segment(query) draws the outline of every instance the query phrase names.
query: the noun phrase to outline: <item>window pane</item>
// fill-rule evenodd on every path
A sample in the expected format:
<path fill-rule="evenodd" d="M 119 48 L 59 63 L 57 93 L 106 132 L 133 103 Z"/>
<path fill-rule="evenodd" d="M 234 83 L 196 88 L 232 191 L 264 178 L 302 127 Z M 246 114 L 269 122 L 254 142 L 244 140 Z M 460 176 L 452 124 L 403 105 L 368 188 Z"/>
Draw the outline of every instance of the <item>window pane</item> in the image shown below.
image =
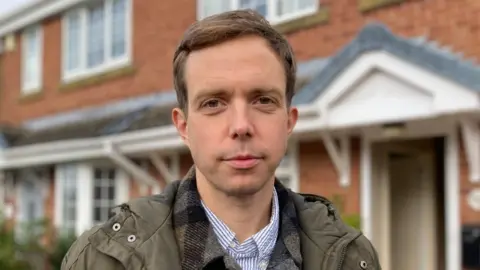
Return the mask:
<path fill-rule="evenodd" d="M 111 27 L 112 31 L 112 36 L 111 40 L 112 40 L 111 48 L 112 58 L 122 57 L 126 52 L 126 0 L 114 0 L 112 8 L 112 23 Z"/>
<path fill-rule="evenodd" d="M 204 1 L 200 1 L 203 3 L 202 12 L 203 17 L 207 17 L 208 16 L 226 11 L 231 10 L 231 1 L 223 0 L 202 0 Z M 197 3 L 199 2 L 198 0 Z"/>
<path fill-rule="evenodd" d="M 38 87 L 40 76 L 40 51 L 39 28 L 28 29 L 24 34 L 23 63 L 23 76 L 24 84 L 28 87 Z"/>
<path fill-rule="evenodd" d="M 88 67 L 94 67 L 99 65 L 104 62 L 104 48 L 105 44 L 104 37 L 105 33 L 104 12 L 104 7 L 103 2 L 102 4 L 88 9 L 88 29 L 88 40 L 87 59 L 87 63 Z"/>
<path fill-rule="evenodd" d="M 252 9 L 256 11 L 266 18 L 267 14 L 267 0 L 240 0 L 239 4 L 239 8 L 242 9 Z"/>
<path fill-rule="evenodd" d="M 94 210 L 94 216 L 93 218 L 94 222 L 101 222 L 102 220 L 101 212 L 102 214 L 102 212 L 100 207 L 95 207 Z"/>
<path fill-rule="evenodd" d="M 278 6 L 277 15 L 281 16 L 289 13 L 294 13 L 296 10 L 295 5 L 296 7 L 296 0 L 278 0 Z"/>
<path fill-rule="evenodd" d="M 96 200 L 100 200 L 102 197 L 101 193 L 102 191 L 102 187 L 96 186 L 94 188 L 94 199 Z"/>
<path fill-rule="evenodd" d="M 297 0 L 298 4 L 298 9 L 301 10 L 311 9 L 315 7 L 316 5 L 316 1 L 319 1 L 317 0 Z"/>
<path fill-rule="evenodd" d="M 95 180 L 99 180 L 102 179 L 102 170 L 98 168 L 95 168 L 94 171 L 94 178 Z M 95 181 L 95 184 L 97 184 L 97 181 Z"/>
<path fill-rule="evenodd" d="M 75 166 L 67 165 L 69 166 L 62 166 L 60 169 L 59 177 L 61 177 L 60 181 L 62 181 L 62 189 L 61 191 L 63 195 L 62 197 L 63 199 L 62 214 L 63 218 L 62 223 L 64 227 L 67 227 L 67 230 L 74 230 L 76 221 L 76 206 L 77 198 L 76 194 L 77 190 L 77 175 Z"/>
<path fill-rule="evenodd" d="M 114 169 L 110 169 L 109 171 L 108 169 L 108 177 L 110 180 L 114 180 L 115 178 L 115 171 Z"/>
<path fill-rule="evenodd" d="M 277 15 L 279 16 L 286 15 L 307 10 L 314 8 L 315 8 L 316 2 L 317 0 L 277 0 L 278 5 L 277 6 Z"/>
<path fill-rule="evenodd" d="M 67 17 L 67 49 L 66 53 L 67 67 L 67 71 L 71 71 L 76 69 L 80 67 L 80 59 L 81 29 L 81 18 L 79 12 L 75 12 Z"/>

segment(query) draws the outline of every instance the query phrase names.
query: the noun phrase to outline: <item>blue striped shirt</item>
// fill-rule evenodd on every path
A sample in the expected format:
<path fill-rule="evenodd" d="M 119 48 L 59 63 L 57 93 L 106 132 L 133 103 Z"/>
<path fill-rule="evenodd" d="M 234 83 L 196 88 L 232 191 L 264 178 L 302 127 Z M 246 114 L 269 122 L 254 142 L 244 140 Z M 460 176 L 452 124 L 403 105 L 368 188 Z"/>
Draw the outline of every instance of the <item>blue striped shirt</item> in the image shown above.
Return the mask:
<path fill-rule="evenodd" d="M 279 208 L 276 190 L 274 189 L 273 195 L 271 219 L 268 225 L 258 232 L 240 244 L 235 235 L 224 222 L 219 219 L 202 201 L 202 205 L 206 212 L 208 218 L 213 227 L 215 233 L 220 244 L 232 258 L 234 258 L 243 270 L 263 270 L 267 269 L 270 258 L 276 243 L 279 227 Z"/>

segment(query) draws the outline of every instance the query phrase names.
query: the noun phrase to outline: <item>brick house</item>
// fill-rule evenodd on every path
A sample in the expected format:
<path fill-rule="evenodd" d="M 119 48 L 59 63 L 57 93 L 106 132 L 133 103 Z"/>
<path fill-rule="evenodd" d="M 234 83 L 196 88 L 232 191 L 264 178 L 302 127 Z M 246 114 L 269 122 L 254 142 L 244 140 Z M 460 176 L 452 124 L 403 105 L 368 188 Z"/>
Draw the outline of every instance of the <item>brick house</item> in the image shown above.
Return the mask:
<path fill-rule="evenodd" d="M 0 171 L 0 200 L 6 216 L 17 225 L 46 216 L 56 227 L 78 234 L 110 217 L 109 208 L 131 198 L 159 192 L 168 182 L 181 177 L 192 164 L 188 151 L 179 138 L 170 120 L 170 111 L 176 101 L 172 86 L 171 60 L 176 45 L 187 26 L 198 18 L 228 9 L 250 7 L 262 12 L 291 42 L 299 61 L 297 93 L 293 103 L 300 109 L 300 118 L 286 156 L 277 172 L 278 177 L 293 190 L 342 198 L 343 213 L 360 215 L 362 231 L 376 244 L 384 269 L 438 269 L 453 270 L 462 268 L 462 227 L 480 223 L 480 65 L 474 61 L 480 57 L 480 5 L 476 1 L 408 0 L 289 0 L 240 1 L 234 0 L 178 0 L 174 1 L 134 0 L 46 0 L 34 2 L 0 20 L 0 112 L 1 130 Z"/>

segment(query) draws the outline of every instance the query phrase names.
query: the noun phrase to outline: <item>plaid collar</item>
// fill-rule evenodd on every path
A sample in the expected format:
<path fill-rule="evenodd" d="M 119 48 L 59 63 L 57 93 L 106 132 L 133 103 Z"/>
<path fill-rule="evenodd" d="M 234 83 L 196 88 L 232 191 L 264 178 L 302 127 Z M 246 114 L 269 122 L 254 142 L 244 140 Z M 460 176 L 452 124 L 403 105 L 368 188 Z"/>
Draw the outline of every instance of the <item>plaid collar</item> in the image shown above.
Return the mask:
<path fill-rule="evenodd" d="M 215 265 L 222 261 L 227 269 L 241 269 L 232 257 L 228 256 L 218 241 L 212 225 L 210 223 L 203 207 L 201 203 L 201 199 L 197 189 L 196 180 L 194 175 L 184 180 L 180 183 L 175 200 L 173 210 L 173 223 L 182 262 L 182 269 L 204 269 L 205 267 Z M 277 180 L 275 186 L 278 196 L 280 215 L 280 226 L 279 237 L 271 258 L 278 258 L 271 263 L 280 262 L 287 256 L 292 259 L 295 266 L 301 269 L 302 259 L 300 248 L 300 238 L 298 233 L 299 223 L 296 213 L 296 209 L 289 193 Z"/>

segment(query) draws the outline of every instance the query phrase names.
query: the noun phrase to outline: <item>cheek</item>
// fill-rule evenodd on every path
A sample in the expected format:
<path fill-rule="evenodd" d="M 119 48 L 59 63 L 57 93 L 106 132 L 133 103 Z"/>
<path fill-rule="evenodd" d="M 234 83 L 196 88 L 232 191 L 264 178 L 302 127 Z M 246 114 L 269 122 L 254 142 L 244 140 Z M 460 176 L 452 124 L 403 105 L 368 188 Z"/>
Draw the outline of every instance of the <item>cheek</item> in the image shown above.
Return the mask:
<path fill-rule="evenodd" d="M 213 140 L 214 134 L 216 130 L 215 128 L 209 127 L 207 122 L 197 119 L 193 119 L 188 125 L 188 129 L 187 131 L 189 139 L 189 143 L 196 148 L 207 148 L 209 144 L 211 144 Z"/>

